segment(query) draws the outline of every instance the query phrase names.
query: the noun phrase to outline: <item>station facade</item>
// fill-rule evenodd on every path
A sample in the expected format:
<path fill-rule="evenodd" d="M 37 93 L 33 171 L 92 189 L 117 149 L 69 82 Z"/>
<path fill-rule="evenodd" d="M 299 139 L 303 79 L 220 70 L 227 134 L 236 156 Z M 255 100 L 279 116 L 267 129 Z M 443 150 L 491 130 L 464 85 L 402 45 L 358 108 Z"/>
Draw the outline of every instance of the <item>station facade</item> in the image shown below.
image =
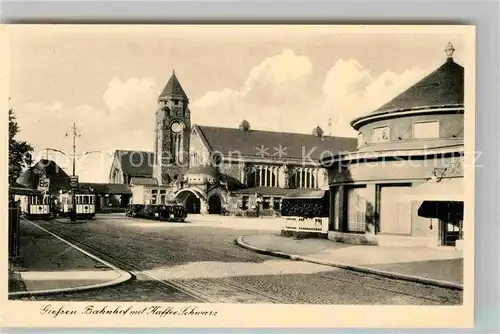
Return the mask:
<path fill-rule="evenodd" d="M 109 182 L 129 185 L 132 192 L 131 203 L 142 204 L 159 204 L 174 199 L 183 203 L 189 213 L 212 213 L 217 214 L 223 212 L 234 215 L 249 216 L 279 214 L 281 199 L 291 194 L 295 196 L 309 196 L 316 191 L 328 191 L 328 177 L 325 169 L 321 167 L 319 160 L 325 153 L 333 155 L 341 151 L 353 151 L 356 147 L 356 138 L 329 136 L 318 126 L 309 134 L 274 132 L 251 129 L 249 122 L 243 120 L 237 128 L 214 127 L 192 124 L 188 98 L 174 72 L 158 99 L 158 108 L 156 112 L 155 143 L 153 152 L 145 152 L 116 150 L 109 175 Z"/>

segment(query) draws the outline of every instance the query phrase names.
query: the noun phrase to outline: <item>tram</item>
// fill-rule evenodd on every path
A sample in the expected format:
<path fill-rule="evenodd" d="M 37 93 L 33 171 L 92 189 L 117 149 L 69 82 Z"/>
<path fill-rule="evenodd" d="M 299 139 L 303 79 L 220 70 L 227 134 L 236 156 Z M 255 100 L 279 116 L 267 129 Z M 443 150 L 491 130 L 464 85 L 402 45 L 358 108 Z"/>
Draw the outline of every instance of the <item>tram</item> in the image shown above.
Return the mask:
<path fill-rule="evenodd" d="M 52 219 L 55 215 L 52 198 L 48 195 L 44 194 L 39 195 L 27 195 L 17 196 L 20 202 L 21 210 L 22 215 L 28 219 Z"/>
<path fill-rule="evenodd" d="M 77 218 L 91 219 L 95 219 L 95 196 L 93 193 L 85 191 L 78 191 L 74 196 L 75 199 L 76 215 Z M 65 192 L 61 191 L 58 198 L 58 212 L 60 216 L 67 217 L 71 215 L 73 207 L 73 195 L 71 191 L 67 191 Z"/>

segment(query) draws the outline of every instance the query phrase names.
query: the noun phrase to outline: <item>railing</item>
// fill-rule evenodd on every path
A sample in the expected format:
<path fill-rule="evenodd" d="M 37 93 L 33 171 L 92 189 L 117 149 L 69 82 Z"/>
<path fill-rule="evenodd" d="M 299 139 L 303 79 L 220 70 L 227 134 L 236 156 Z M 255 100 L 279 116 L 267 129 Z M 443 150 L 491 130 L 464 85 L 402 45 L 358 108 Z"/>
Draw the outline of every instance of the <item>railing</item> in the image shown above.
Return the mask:
<path fill-rule="evenodd" d="M 282 229 L 287 231 L 306 232 L 322 233 L 327 234 L 328 232 L 328 218 L 306 218 L 300 217 L 289 216 L 285 217 L 282 217 L 283 223 Z"/>
<path fill-rule="evenodd" d="M 19 235 L 20 207 L 19 202 L 10 202 L 9 205 L 9 251 L 8 249 L 9 260 L 15 259 L 20 255 L 19 242 Z"/>

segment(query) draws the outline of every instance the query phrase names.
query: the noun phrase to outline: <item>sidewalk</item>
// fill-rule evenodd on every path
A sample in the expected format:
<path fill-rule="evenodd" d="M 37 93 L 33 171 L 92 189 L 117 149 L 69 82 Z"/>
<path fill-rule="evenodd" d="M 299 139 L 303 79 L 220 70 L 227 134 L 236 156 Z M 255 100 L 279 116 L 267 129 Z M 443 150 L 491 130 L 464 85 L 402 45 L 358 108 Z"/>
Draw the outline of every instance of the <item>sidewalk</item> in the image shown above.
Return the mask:
<path fill-rule="evenodd" d="M 52 220 L 59 222 L 59 223 L 70 224 L 80 224 L 87 223 L 88 220 L 76 219 L 78 220 L 73 221 L 72 222 L 70 218 L 63 217 L 65 218 L 55 218 Z"/>
<path fill-rule="evenodd" d="M 283 222 L 280 218 L 270 217 L 259 217 L 255 218 L 241 217 L 230 216 L 214 215 L 189 214 L 185 222 L 202 226 L 212 226 L 235 229 L 248 230 L 265 230 L 280 231 L 282 227 Z"/>
<path fill-rule="evenodd" d="M 9 297 L 18 297 L 34 295 L 78 291 L 109 286 L 121 283 L 131 278 L 130 274 L 117 268 L 93 255 L 62 239 L 48 231 L 29 221 L 21 219 L 20 224 L 20 245 L 21 259 L 9 273 Z"/>
<path fill-rule="evenodd" d="M 345 244 L 323 239 L 304 239 L 300 240 L 268 234 L 269 235 L 249 235 L 240 237 L 236 240 L 237 244 L 245 248 L 262 253 L 281 257 L 356 270 L 391 277 L 441 286 L 462 289 L 463 279 L 463 252 L 455 250 L 443 250 L 430 248 L 404 247 L 394 247 L 355 245 Z"/>

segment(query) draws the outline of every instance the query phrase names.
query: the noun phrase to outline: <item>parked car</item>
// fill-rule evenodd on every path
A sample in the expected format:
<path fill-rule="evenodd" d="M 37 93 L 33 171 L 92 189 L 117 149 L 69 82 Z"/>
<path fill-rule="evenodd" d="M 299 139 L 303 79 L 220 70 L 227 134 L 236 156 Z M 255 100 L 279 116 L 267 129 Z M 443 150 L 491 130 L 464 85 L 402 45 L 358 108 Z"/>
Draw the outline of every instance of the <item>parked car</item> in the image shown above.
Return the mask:
<path fill-rule="evenodd" d="M 131 204 L 127 206 L 126 216 L 131 217 L 141 218 L 144 214 L 144 205 L 140 204 Z"/>
<path fill-rule="evenodd" d="M 151 219 L 158 219 L 159 217 L 159 215 L 157 205 L 145 205 L 143 210 L 143 214 L 142 218 Z"/>
<path fill-rule="evenodd" d="M 162 205 L 158 205 L 157 212 L 158 216 L 157 219 L 167 221 L 178 221 L 182 222 L 187 218 L 187 213 L 183 205 L 176 202 L 168 202 Z"/>

